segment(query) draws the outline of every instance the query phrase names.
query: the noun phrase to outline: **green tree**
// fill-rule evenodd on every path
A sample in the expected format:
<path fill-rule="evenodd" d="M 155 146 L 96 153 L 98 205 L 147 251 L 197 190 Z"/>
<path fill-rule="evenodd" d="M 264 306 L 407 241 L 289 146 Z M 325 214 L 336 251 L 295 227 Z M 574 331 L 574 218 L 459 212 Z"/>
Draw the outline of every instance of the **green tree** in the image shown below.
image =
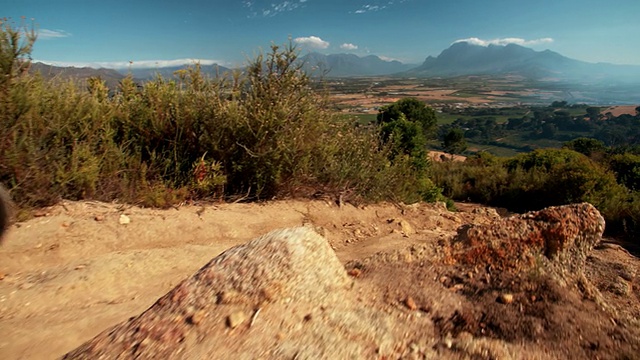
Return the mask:
<path fill-rule="evenodd" d="M 444 135 L 443 146 L 446 153 L 453 154 L 459 154 L 465 151 L 468 148 L 465 138 L 463 129 L 458 128 L 452 128 Z"/>
<path fill-rule="evenodd" d="M 640 156 L 628 153 L 623 154 L 618 154 L 611 157 L 609 166 L 616 174 L 617 181 L 631 190 L 640 191 Z"/>
<path fill-rule="evenodd" d="M 590 121 L 595 121 L 599 120 L 600 114 L 600 108 L 598 107 L 589 107 L 586 109 L 586 113 L 589 118 Z"/>
<path fill-rule="evenodd" d="M 595 153 L 600 153 L 605 152 L 606 148 L 605 144 L 601 141 L 596 139 L 582 137 L 584 138 L 578 138 L 564 143 L 562 147 L 568 149 L 581 153 L 585 155 L 590 156 Z"/>
<path fill-rule="evenodd" d="M 379 112 L 377 119 L 379 125 L 380 133 L 383 142 L 391 145 L 391 151 L 388 158 L 393 161 L 399 155 L 408 155 L 415 169 L 422 171 L 426 169 L 428 164 L 426 156 L 426 140 L 434 131 L 437 121 L 435 111 L 423 102 L 413 98 L 404 98 L 392 104 L 382 107 Z"/>
<path fill-rule="evenodd" d="M 398 119 L 394 121 L 382 124 L 380 131 L 385 142 L 390 142 L 392 145 L 391 159 L 401 154 L 408 155 L 414 159 L 415 164 L 418 168 L 422 168 L 426 167 L 426 139 L 420 125 L 407 119 L 403 113 L 400 113 Z"/>
<path fill-rule="evenodd" d="M 551 123 L 546 123 L 542 126 L 542 130 L 540 136 L 544 138 L 553 138 L 556 134 L 558 130 L 557 126 Z"/>
<path fill-rule="evenodd" d="M 404 115 L 407 121 L 419 124 L 426 138 L 428 138 L 432 136 L 436 127 L 437 119 L 435 111 L 430 107 L 426 106 L 424 102 L 414 98 L 403 98 L 394 103 L 381 108 L 377 117 L 378 124 L 382 125 L 399 120 L 401 115 Z"/>
<path fill-rule="evenodd" d="M 30 55 L 37 36 L 33 27 L 29 29 L 25 24 L 14 28 L 9 20 L 5 18 L 0 20 L 0 91 L 4 96 L 9 88 L 13 79 L 19 76 L 27 71 L 30 65 Z"/>

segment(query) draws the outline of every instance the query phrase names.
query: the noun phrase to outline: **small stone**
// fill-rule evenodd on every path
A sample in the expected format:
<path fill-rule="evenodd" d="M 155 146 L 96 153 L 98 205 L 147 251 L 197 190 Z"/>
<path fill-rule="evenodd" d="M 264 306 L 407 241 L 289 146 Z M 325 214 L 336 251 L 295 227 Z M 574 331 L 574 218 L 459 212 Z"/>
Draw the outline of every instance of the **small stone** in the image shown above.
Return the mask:
<path fill-rule="evenodd" d="M 235 328 L 240 325 L 247 319 L 247 315 L 242 311 L 236 311 L 234 312 L 228 316 L 227 320 L 227 324 L 231 329 Z"/>
<path fill-rule="evenodd" d="M 408 308 L 413 311 L 417 309 L 417 305 L 414 299 L 410 296 L 408 296 L 405 300 L 405 304 L 407 307 Z"/>
<path fill-rule="evenodd" d="M 499 299 L 498 297 L 499 302 L 505 304 L 509 304 L 513 302 L 514 300 L 513 294 L 507 293 L 502 293 L 504 294 L 500 294 Z"/>
<path fill-rule="evenodd" d="M 119 218 L 119 223 L 122 225 L 126 225 L 130 223 L 131 222 L 130 218 L 126 215 L 125 214 L 121 214 Z"/>
<path fill-rule="evenodd" d="M 45 217 L 49 215 L 49 213 L 45 210 L 37 210 L 33 212 L 33 216 L 36 217 Z"/>
<path fill-rule="evenodd" d="M 449 349 L 451 349 L 453 345 L 453 340 L 449 337 L 448 337 L 444 339 L 444 345 Z"/>
<path fill-rule="evenodd" d="M 94 218 L 95 221 L 99 222 L 104 220 L 104 216 L 102 215 L 96 215 Z"/>
<path fill-rule="evenodd" d="M 35 285 L 32 283 L 30 283 L 26 282 L 28 283 L 24 283 L 19 286 L 19 289 L 23 290 L 27 290 L 33 287 Z"/>
<path fill-rule="evenodd" d="M 616 280 L 610 284 L 609 289 L 609 291 L 615 294 L 616 295 L 625 296 L 629 294 L 632 290 L 632 288 L 631 284 L 624 280 L 622 277 L 618 276 Z"/>
<path fill-rule="evenodd" d="M 348 271 L 348 275 L 353 277 L 357 278 L 361 275 L 362 271 L 361 270 L 357 268 L 354 268 Z"/>
<path fill-rule="evenodd" d="M 187 318 L 188 322 L 194 325 L 197 325 L 201 323 L 204 318 L 205 314 L 205 312 L 201 310 L 195 312 L 190 316 Z"/>
<path fill-rule="evenodd" d="M 408 236 L 416 233 L 412 226 L 410 225 L 408 221 L 404 220 L 402 220 L 398 223 L 400 224 L 403 235 L 408 237 Z"/>
<path fill-rule="evenodd" d="M 234 290 L 229 290 L 221 293 L 219 295 L 217 299 L 217 303 L 220 304 L 228 304 L 239 303 L 241 299 L 241 294 L 238 292 Z M 270 298 L 272 296 L 268 296 L 268 294 L 263 294 L 266 298 Z"/>

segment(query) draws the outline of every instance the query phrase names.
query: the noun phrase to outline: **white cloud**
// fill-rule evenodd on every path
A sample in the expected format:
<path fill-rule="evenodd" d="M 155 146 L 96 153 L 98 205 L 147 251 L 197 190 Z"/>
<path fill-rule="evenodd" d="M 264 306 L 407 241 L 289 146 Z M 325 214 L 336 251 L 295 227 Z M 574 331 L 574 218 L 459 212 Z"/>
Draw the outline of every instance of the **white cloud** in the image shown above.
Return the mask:
<path fill-rule="evenodd" d="M 409 0 L 389 0 L 385 1 L 375 0 L 369 0 L 369 3 L 361 6 L 358 10 L 353 11 L 352 13 L 359 14 L 363 14 L 363 13 L 380 11 L 386 9 L 395 5 L 401 4 Z"/>
<path fill-rule="evenodd" d="M 340 48 L 344 50 L 357 50 L 358 48 L 358 46 L 350 43 L 342 43 L 344 44 L 340 45 Z"/>
<path fill-rule="evenodd" d="M 548 43 L 552 43 L 554 40 L 551 38 L 543 38 L 530 40 L 526 40 L 521 38 L 501 38 L 489 40 L 485 40 L 474 37 L 470 38 L 457 40 L 452 43 L 466 42 L 475 45 L 483 46 L 496 45 L 500 45 L 515 44 L 523 46 L 533 46 Z"/>
<path fill-rule="evenodd" d="M 277 3 L 272 3 L 260 5 L 256 3 L 262 3 L 265 1 L 257 1 L 243 1 L 243 6 L 249 10 L 248 18 L 263 17 L 273 17 L 281 13 L 286 12 L 292 11 L 305 6 L 305 4 L 310 0 L 301 0 L 281 1 Z"/>
<path fill-rule="evenodd" d="M 47 39 L 62 38 L 69 37 L 72 35 L 71 34 L 63 30 L 62 30 L 41 29 L 37 31 L 38 39 L 42 40 L 43 39 Z"/>
<path fill-rule="evenodd" d="M 396 58 L 379 55 L 377 56 L 382 60 L 389 62 L 396 61 L 400 61 L 400 62 L 402 61 Z"/>
<path fill-rule="evenodd" d="M 41 62 L 48 65 L 64 67 L 76 67 L 107 68 L 111 69 L 142 68 L 161 68 L 188 65 L 193 65 L 197 63 L 204 65 L 211 65 L 216 64 L 225 66 L 225 62 L 217 60 L 207 59 L 197 59 L 185 58 L 187 59 L 163 60 L 151 60 L 133 61 L 93 62 L 77 62 L 51 61 L 34 59 L 33 62 Z"/>
<path fill-rule="evenodd" d="M 329 47 L 330 43 L 316 36 L 310 36 L 308 37 L 299 37 L 294 39 L 294 42 L 298 44 L 305 45 L 311 48 L 325 49 Z"/>
<path fill-rule="evenodd" d="M 355 11 L 356 14 L 360 14 L 368 12 L 377 11 L 387 8 L 386 7 L 385 5 L 379 6 L 381 5 L 374 5 L 368 4 L 361 7 L 361 8 Z"/>

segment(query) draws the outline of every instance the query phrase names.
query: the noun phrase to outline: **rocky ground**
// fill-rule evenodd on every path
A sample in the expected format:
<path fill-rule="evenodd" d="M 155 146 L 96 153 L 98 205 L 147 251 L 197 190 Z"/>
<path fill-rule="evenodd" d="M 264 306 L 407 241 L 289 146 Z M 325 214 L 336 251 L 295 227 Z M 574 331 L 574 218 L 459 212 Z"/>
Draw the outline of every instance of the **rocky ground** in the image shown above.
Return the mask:
<path fill-rule="evenodd" d="M 332 201 L 278 201 L 261 204 L 195 204 L 168 210 L 156 210 L 93 202 L 67 202 L 38 212 L 36 218 L 13 226 L 0 250 L 0 332 L 0 356 L 4 359 L 94 358 L 263 358 L 267 359 L 360 358 L 545 359 L 567 358 L 634 359 L 640 355 L 640 260 L 618 245 L 599 241 L 604 223 L 595 209 L 587 204 L 506 218 L 499 211 L 470 204 L 457 204 L 459 212 L 449 212 L 442 204 L 339 206 Z"/>

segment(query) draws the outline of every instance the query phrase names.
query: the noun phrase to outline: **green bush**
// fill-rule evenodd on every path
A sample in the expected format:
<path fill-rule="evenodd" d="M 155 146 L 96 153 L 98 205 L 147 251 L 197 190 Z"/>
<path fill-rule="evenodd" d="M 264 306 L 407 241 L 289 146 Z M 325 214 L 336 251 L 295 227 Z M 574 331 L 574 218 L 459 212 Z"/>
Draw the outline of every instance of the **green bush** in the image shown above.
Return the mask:
<path fill-rule="evenodd" d="M 426 159 L 420 154 L 393 153 L 393 145 L 380 142 L 379 129 L 355 126 L 355 122 L 331 112 L 327 97 L 312 90 L 308 76 L 297 66 L 297 50 L 290 44 L 284 47 L 273 46 L 266 56 L 261 55 L 249 63 L 245 70 L 212 78 L 204 76 L 198 66 L 178 71 L 175 79 L 169 80 L 159 77 L 140 86 L 130 77 L 123 79 L 117 89 L 109 89 L 100 78 L 92 78 L 82 85 L 69 81 L 44 81 L 41 77 L 14 70 L 26 64 L 31 42 L 18 55 L 8 42 L 2 42 L 2 54 L 13 58 L 4 74 L 2 106 L 0 126 L 0 181 L 7 184 L 17 202 L 27 206 L 50 205 L 62 198 L 111 200 L 118 199 L 143 205 L 165 207 L 188 198 L 227 198 L 264 199 L 312 194 L 318 190 L 334 194 L 351 193 L 354 199 L 365 201 L 388 199 L 408 202 L 439 199 L 440 191 L 425 175 Z M 0 35 L 13 31 L 5 26 Z M 415 165 L 423 161 L 421 169 Z"/>
<path fill-rule="evenodd" d="M 617 154 L 610 157 L 609 162 L 609 167 L 616 173 L 617 181 L 629 189 L 635 191 L 640 191 L 640 155 L 626 153 L 624 154 Z"/>
<path fill-rule="evenodd" d="M 607 230 L 609 234 L 623 234 L 636 237 L 640 228 L 639 193 L 630 193 L 626 187 L 618 183 L 614 173 L 580 153 L 566 149 L 544 149 L 502 160 L 486 154 L 479 154 L 469 158 L 463 163 L 450 162 L 434 163 L 431 171 L 435 184 L 443 188 L 443 194 L 459 200 L 468 200 L 506 208 L 518 212 L 536 210 L 549 206 L 583 202 L 590 202 L 599 209 L 607 222 Z"/>

